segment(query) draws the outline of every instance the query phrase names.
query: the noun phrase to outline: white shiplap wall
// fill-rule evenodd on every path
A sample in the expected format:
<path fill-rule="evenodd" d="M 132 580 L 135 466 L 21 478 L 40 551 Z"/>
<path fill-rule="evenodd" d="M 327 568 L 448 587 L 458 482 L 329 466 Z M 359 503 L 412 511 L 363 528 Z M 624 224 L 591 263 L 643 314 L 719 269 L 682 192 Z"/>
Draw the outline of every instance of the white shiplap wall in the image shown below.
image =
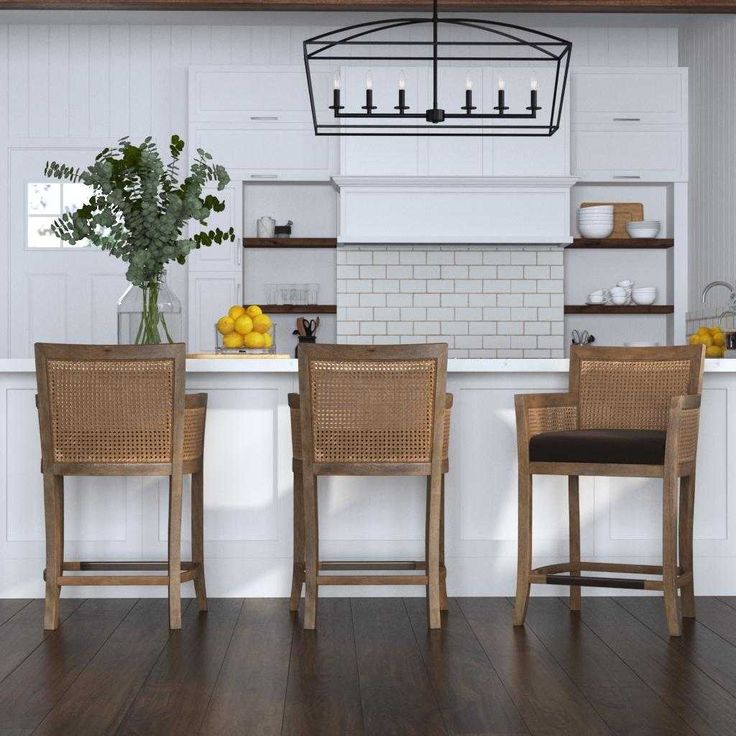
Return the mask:
<path fill-rule="evenodd" d="M 708 282 L 718 280 L 736 281 L 736 152 L 736 17 L 719 15 L 695 18 L 682 29 L 680 40 L 681 65 L 689 67 L 690 83 L 690 203 L 689 293 L 690 309 L 699 309 L 701 291 Z M 722 303 L 726 292 L 716 292 L 709 299 L 709 304 Z"/>
<path fill-rule="evenodd" d="M 0 283 L 6 296 L 0 303 L 0 357 L 11 356 L 9 314 L 9 194 L 16 183 L 9 181 L 8 152 L 12 147 L 62 151 L 67 147 L 87 145 L 95 148 L 126 134 L 138 139 L 150 134 L 163 143 L 172 132 L 187 133 L 187 67 L 191 64 L 301 64 L 301 40 L 320 31 L 368 18 L 359 14 L 239 13 L 99 13 L 1 11 L 0 16 L 0 232 Z M 677 27 L 658 17 L 540 15 L 502 18 L 545 29 L 574 41 L 573 63 L 581 65 L 677 65 L 678 37 Z M 114 324 L 115 297 L 100 289 L 106 300 L 95 308 L 112 334 L 102 337 L 95 331 L 94 339 L 115 341 Z M 171 284 L 183 300 L 187 294 L 185 268 L 171 273 Z M 45 337 L 42 333 L 21 337 L 22 344 Z M 93 324 L 79 328 L 93 339 Z"/>

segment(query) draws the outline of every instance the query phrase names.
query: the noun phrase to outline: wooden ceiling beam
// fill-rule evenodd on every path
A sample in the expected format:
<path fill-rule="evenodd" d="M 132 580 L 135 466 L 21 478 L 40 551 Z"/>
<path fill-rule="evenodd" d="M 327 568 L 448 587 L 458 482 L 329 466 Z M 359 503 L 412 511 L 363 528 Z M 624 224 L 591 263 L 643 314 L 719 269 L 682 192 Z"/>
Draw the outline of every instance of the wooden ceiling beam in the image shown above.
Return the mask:
<path fill-rule="evenodd" d="M 0 0 L 0 9 L 113 10 L 233 10 L 356 11 L 418 11 L 431 9 L 431 0 Z M 502 12 L 559 12 L 582 13 L 613 12 L 620 13 L 736 13 L 736 0 L 441 0 L 439 9 L 447 11 Z"/>

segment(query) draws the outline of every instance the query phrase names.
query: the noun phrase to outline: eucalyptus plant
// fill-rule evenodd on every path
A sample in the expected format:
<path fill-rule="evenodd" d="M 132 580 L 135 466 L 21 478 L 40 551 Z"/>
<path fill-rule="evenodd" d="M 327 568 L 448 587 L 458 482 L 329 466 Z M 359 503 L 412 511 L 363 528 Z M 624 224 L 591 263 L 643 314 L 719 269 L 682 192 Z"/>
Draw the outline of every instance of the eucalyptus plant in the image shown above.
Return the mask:
<path fill-rule="evenodd" d="M 224 167 L 213 162 L 210 154 L 198 148 L 187 176 L 180 180 L 179 163 L 186 143 L 177 135 L 172 135 L 169 146 L 170 160 L 165 164 L 151 136 L 136 146 L 126 137 L 119 140 L 117 146 L 100 151 L 90 166 L 84 170 L 53 161 L 46 163 L 44 174 L 48 177 L 87 185 L 93 192 L 89 200 L 75 211 L 63 213 L 51 226 L 52 232 L 63 241 L 73 244 L 85 240 L 127 263 L 126 277 L 130 283 L 142 289 L 144 309 L 136 343 L 160 342 L 159 329 L 160 321 L 167 340 L 172 341 L 162 316 L 158 311 L 158 290 L 167 264 L 173 261 L 183 265 L 191 250 L 235 240 L 234 230 L 204 229 L 186 238 L 181 234 L 192 219 L 206 228 L 210 214 L 224 210 L 226 204 L 211 193 L 202 196 L 204 187 L 214 181 L 219 192 L 231 181 Z"/>

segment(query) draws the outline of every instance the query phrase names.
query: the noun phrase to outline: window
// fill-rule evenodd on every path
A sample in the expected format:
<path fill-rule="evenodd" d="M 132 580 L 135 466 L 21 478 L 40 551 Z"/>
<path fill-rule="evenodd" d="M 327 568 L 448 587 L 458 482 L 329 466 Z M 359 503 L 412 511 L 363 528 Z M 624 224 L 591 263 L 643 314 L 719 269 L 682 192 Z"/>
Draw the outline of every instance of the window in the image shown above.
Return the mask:
<path fill-rule="evenodd" d="M 28 184 L 26 209 L 27 221 L 27 245 L 28 249 L 51 248 L 75 249 L 89 247 L 89 241 L 81 241 L 74 245 L 62 241 L 51 231 L 51 225 L 62 213 L 74 211 L 88 200 L 92 194 L 92 189 L 86 185 L 78 183 L 60 183 L 43 182 Z"/>

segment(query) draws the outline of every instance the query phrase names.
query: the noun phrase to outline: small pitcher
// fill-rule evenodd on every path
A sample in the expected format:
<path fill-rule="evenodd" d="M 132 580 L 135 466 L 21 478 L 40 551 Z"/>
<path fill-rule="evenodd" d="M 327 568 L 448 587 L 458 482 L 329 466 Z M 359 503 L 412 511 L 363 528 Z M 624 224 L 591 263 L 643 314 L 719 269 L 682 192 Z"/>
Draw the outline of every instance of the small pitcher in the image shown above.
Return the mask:
<path fill-rule="evenodd" d="M 276 222 L 274 218 L 269 216 L 262 216 L 257 221 L 257 236 L 260 238 L 274 238 Z"/>

